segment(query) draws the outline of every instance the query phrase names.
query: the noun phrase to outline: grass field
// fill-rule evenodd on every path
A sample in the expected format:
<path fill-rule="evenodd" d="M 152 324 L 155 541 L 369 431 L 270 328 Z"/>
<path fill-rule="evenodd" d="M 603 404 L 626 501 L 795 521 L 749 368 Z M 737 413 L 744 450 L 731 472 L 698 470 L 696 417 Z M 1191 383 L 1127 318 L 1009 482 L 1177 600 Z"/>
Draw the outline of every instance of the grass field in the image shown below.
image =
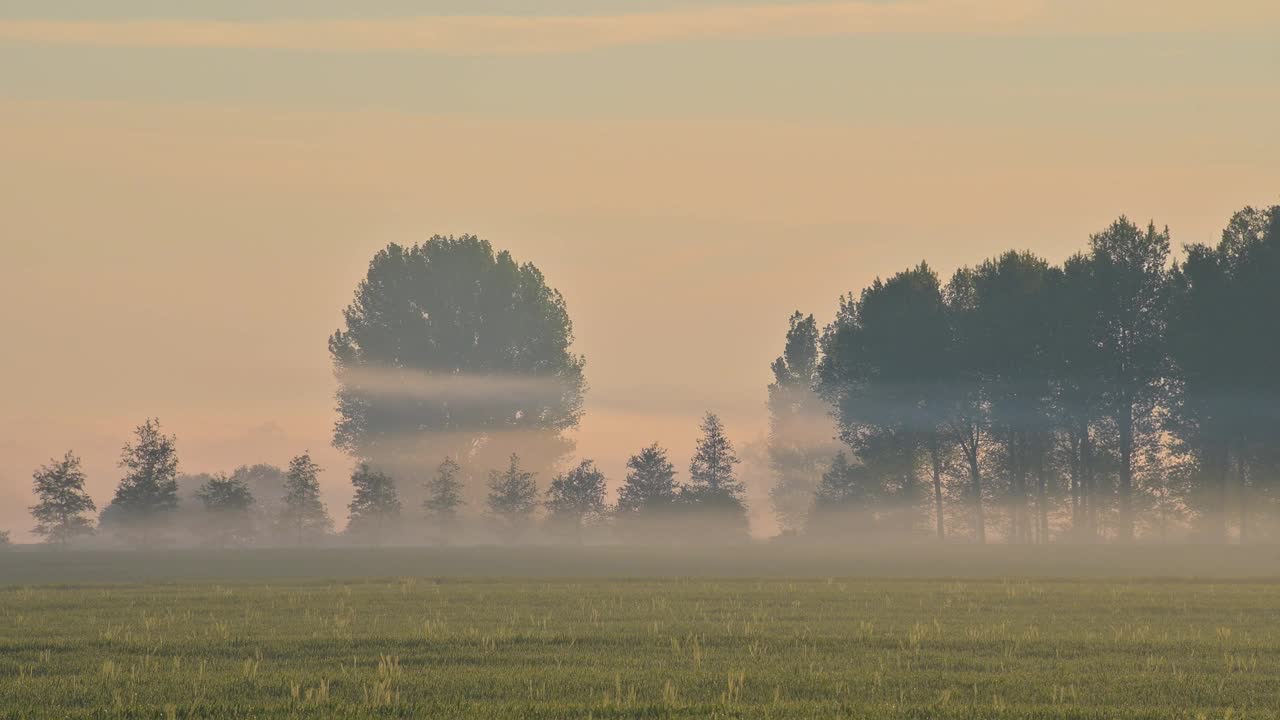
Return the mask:
<path fill-rule="evenodd" d="M 743 549 L 730 566 L 757 578 L 644 579 L 651 563 L 712 562 L 712 553 L 550 549 L 504 552 L 523 560 L 521 573 L 479 562 L 499 549 L 205 553 L 12 553 L 0 559 L 0 718 L 749 717 L 943 718 L 1280 718 L 1280 586 L 1265 578 L 1276 549 L 1181 548 L 1206 577 L 1144 580 L 1115 570 L 1145 560 L 1176 563 L 1178 550 L 1115 550 L 1106 577 L 1000 577 L 1001 569 L 1023 570 L 1036 556 L 1023 549 L 989 549 L 972 554 L 945 579 L 857 576 L 890 552 L 838 553 L 794 565 L 794 579 L 785 578 L 782 554 Z M 955 562 L 956 554 L 937 549 L 905 552 L 898 573 Z M 1210 565 L 1237 569 L 1240 580 L 1209 576 Z M 422 571 L 377 579 L 377 572 L 408 565 Z M 104 583 L 103 571 L 143 582 Z M 307 578 L 329 566 L 340 579 Z M 448 566 L 454 579 L 426 577 Z M 821 568 L 846 571 L 821 578 Z"/>

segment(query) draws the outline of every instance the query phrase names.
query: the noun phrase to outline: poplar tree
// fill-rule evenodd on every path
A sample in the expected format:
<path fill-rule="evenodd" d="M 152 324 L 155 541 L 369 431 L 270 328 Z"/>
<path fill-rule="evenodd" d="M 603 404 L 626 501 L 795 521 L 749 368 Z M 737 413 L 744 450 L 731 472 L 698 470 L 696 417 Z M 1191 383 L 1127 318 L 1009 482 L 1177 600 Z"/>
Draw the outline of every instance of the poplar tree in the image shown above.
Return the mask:
<path fill-rule="evenodd" d="M 333 522 L 321 498 L 318 474 L 323 470 L 311 458 L 307 452 L 291 459 L 285 478 L 285 493 L 277 522 L 280 527 L 290 533 L 299 546 L 307 540 L 323 537 L 332 531 Z"/>

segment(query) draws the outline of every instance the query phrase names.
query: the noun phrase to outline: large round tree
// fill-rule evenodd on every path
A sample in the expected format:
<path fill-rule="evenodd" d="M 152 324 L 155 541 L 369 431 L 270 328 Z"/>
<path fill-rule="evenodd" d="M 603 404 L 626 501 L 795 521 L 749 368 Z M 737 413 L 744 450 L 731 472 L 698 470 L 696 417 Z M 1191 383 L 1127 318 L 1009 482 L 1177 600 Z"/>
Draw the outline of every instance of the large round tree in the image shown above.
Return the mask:
<path fill-rule="evenodd" d="M 489 242 L 474 236 L 438 237 L 410 247 L 393 244 L 376 254 L 344 315 L 346 327 L 330 337 L 329 346 L 339 384 L 334 445 L 393 474 L 404 491 L 411 491 L 446 457 L 458 458 L 469 476 L 498 465 L 514 451 L 532 465 L 549 466 L 573 448 L 563 432 L 575 426 L 581 416 L 584 390 L 583 358 L 571 352 L 572 325 L 560 292 L 548 286 L 541 272 L 530 263 L 519 264 L 506 251 L 496 253 Z"/>

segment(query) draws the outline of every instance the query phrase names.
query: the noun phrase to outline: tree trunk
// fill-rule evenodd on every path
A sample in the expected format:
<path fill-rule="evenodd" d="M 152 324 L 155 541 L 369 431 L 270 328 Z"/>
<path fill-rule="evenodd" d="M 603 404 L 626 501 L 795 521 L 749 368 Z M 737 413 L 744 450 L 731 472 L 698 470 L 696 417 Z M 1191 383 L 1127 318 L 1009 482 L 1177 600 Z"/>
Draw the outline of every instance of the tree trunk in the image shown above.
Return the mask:
<path fill-rule="evenodd" d="M 1248 540 L 1248 513 L 1249 505 L 1247 467 L 1242 450 L 1237 457 L 1237 473 L 1239 481 L 1239 544 L 1244 545 Z"/>
<path fill-rule="evenodd" d="M 1070 459 L 1069 478 L 1071 497 L 1071 532 L 1073 537 L 1077 542 L 1081 539 L 1082 531 L 1082 519 L 1081 515 L 1082 501 L 1080 483 L 1080 455 L 1081 445 L 1078 437 L 1073 434 L 1069 438 L 1070 446 Z"/>
<path fill-rule="evenodd" d="M 1228 540 L 1228 496 L 1230 457 L 1224 442 L 1219 452 L 1218 481 L 1217 526 L 1216 531 L 1220 542 L 1225 544 Z"/>
<path fill-rule="evenodd" d="M 1048 520 L 1047 480 L 1042 449 L 1037 447 L 1037 531 L 1039 543 L 1045 544 L 1049 543 Z"/>
<path fill-rule="evenodd" d="M 930 448 L 936 520 L 936 532 L 937 538 L 940 543 L 945 541 L 945 525 L 942 486 L 942 460 L 938 437 L 935 432 L 931 438 Z"/>
<path fill-rule="evenodd" d="M 1093 542 L 1097 536 L 1097 524 L 1098 502 L 1096 482 L 1093 472 L 1093 463 L 1092 444 L 1089 427 L 1086 421 L 1083 428 L 1081 452 L 1081 471 L 1082 493 L 1084 504 L 1084 539 L 1088 542 Z"/>
<path fill-rule="evenodd" d="M 978 437 L 976 431 L 973 436 L 971 445 L 965 448 L 967 463 L 968 461 L 971 487 L 976 540 L 980 544 L 986 544 L 986 529 L 983 494 L 983 485 L 978 453 Z"/>
<path fill-rule="evenodd" d="M 1118 541 L 1124 543 L 1132 542 L 1134 536 L 1134 520 L 1132 512 L 1133 448 L 1134 442 L 1132 404 L 1126 400 L 1118 421 L 1120 453 L 1119 496 Z"/>
<path fill-rule="evenodd" d="M 1013 539 L 1015 543 L 1027 543 L 1030 539 L 1027 484 L 1028 467 L 1025 436 L 1019 437 L 1019 433 L 1015 432 L 1011 437 L 1010 450 L 1014 467 L 1013 524 Z"/>

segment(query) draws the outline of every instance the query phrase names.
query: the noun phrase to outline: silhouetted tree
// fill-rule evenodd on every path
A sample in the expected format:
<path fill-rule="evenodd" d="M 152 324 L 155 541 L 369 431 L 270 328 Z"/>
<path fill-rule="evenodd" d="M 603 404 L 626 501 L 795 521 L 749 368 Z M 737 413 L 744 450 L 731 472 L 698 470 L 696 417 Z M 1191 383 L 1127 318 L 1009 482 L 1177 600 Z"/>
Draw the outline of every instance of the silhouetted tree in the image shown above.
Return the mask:
<path fill-rule="evenodd" d="M 433 238 L 418 246 L 391 245 L 375 255 L 351 305 L 344 311 L 345 327 L 330 338 L 329 347 L 339 385 L 334 445 L 356 457 L 410 477 L 427 474 L 426 459 L 448 456 L 470 465 L 493 466 L 506 454 L 517 450 L 536 466 L 550 466 L 573 446 L 562 432 L 575 426 L 581 414 L 584 390 L 583 359 L 571 351 L 572 325 L 563 299 L 532 263 L 518 264 L 507 251 L 495 253 L 488 241 L 469 236 Z"/>
<path fill-rule="evenodd" d="M 499 522 L 499 531 L 506 540 L 513 540 L 527 529 L 537 505 L 536 473 L 523 470 L 520 465 L 520 458 L 512 453 L 507 469 L 503 472 L 491 471 L 488 484 L 489 490 L 487 505 L 489 512 Z"/>
<path fill-rule="evenodd" d="M 724 539 L 733 539 L 737 536 L 745 536 L 747 529 L 746 507 L 743 498 L 745 487 L 736 477 L 735 466 L 740 462 L 724 430 L 723 424 L 715 413 L 707 412 L 700 427 L 701 437 L 697 440 L 690 464 L 690 482 L 681 488 L 680 501 L 686 508 L 698 512 L 698 522 L 708 522 L 711 536 L 723 533 Z"/>
<path fill-rule="evenodd" d="M 1110 494 L 1110 475 L 1104 471 L 1113 435 L 1104 423 L 1105 385 L 1103 381 L 1106 356 L 1097 338 L 1102 318 L 1100 299 L 1094 288 L 1097 282 L 1091 257 L 1078 253 L 1065 262 L 1049 294 L 1047 327 L 1049 335 L 1047 361 L 1052 389 L 1051 412 L 1056 426 L 1059 462 L 1065 469 L 1070 488 L 1072 537 L 1080 542 L 1097 539 L 1102 512 Z"/>
<path fill-rule="evenodd" d="M 401 507 L 395 482 L 389 475 L 373 468 L 367 463 L 360 463 L 352 474 L 351 483 L 354 489 L 353 499 L 349 505 L 349 518 L 347 532 L 356 538 L 367 539 L 377 544 L 398 529 Z"/>
<path fill-rule="evenodd" d="M 816 486 L 836 447 L 829 405 L 816 393 L 819 331 L 813 315 L 804 316 L 797 311 L 791 316 L 783 355 L 775 360 L 771 367 L 774 379 L 768 388 L 768 407 L 770 422 L 768 441 L 769 463 L 776 479 L 769 497 L 780 525 L 784 530 L 797 531 L 803 528 Z"/>
<path fill-rule="evenodd" d="M 47 542 L 64 546 L 77 537 L 92 534 L 93 522 L 85 515 L 96 510 L 96 506 L 84 489 L 85 475 L 81 467 L 81 459 L 68 451 L 60 461 L 52 460 L 33 473 L 33 490 L 39 502 L 29 509 L 37 524 L 33 530 L 35 534 L 45 537 Z"/>
<path fill-rule="evenodd" d="M 604 475 L 591 460 L 583 460 L 578 466 L 553 478 L 547 493 L 546 505 L 552 523 L 569 527 L 576 542 L 581 544 L 584 523 L 592 518 L 602 516 L 606 509 L 605 499 L 606 481 Z"/>
<path fill-rule="evenodd" d="M 972 365 L 967 380 L 979 382 L 988 417 L 988 432 L 1003 482 L 1004 503 L 1010 516 L 1011 539 L 1016 542 L 1047 541 L 1051 462 L 1054 426 L 1051 417 L 1052 389 L 1049 364 L 1050 292 L 1058 277 L 1045 261 L 1029 253 L 1008 252 L 975 268 L 969 276 L 972 287 L 972 303 L 963 325 Z M 1036 510 L 1034 523 L 1030 512 L 1033 499 Z"/>
<path fill-rule="evenodd" d="M 884 498 L 894 503 L 900 532 L 908 535 L 916 524 L 922 499 L 917 475 L 922 457 L 927 452 L 935 490 L 936 530 L 940 538 L 945 532 L 941 503 L 943 437 L 952 401 L 950 395 L 953 368 L 950 364 L 951 329 L 938 278 L 925 263 L 883 281 L 878 279 L 857 297 L 843 297 L 836 320 L 824 333 L 819 389 L 835 407 L 842 439 L 854 450 L 859 462 L 887 484 Z"/>
<path fill-rule="evenodd" d="M 1090 237 L 1090 257 L 1096 281 L 1093 288 L 1100 306 L 1100 331 L 1094 339 L 1102 353 L 1104 414 L 1115 424 L 1119 459 L 1118 490 L 1118 539 L 1124 543 L 1134 536 L 1132 504 L 1135 464 L 1144 445 L 1157 440 L 1154 412 L 1159 404 L 1168 367 L 1164 345 L 1169 291 L 1167 265 L 1170 241 L 1168 230 L 1159 231 L 1150 223 L 1144 231 L 1122 216 L 1108 228 Z"/>
<path fill-rule="evenodd" d="M 123 447 L 119 465 L 127 472 L 118 485 L 112 504 L 117 521 L 123 527 L 139 531 L 142 544 L 150 544 L 153 529 L 162 524 L 162 519 L 177 508 L 178 502 L 176 477 L 178 462 L 174 437 L 163 435 L 158 420 L 149 419 L 135 430 L 135 440 Z"/>
<path fill-rule="evenodd" d="M 12 548 L 11 534 L 9 530 L 0 530 L 0 551 L 6 551 Z"/>
<path fill-rule="evenodd" d="M 211 541 L 222 546 L 247 542 L 253 538 L 253 520 L 249 511 L 254 504 L 254 497 L 244 479 L 222 475 L 215 475 L 201 486 L 197 493 L 205 511 L 204 531 Z"/>
<path fill-rule="evenodd" d="M 616 511 L 620 514 L 644 514 L 669 510 L 677 499 L 679 488 L 675 480 L 675 470 L 667 455 L 667 451 L 655 442 L 629 458 L 627 462 L 628 471 L 624 484 L 620 490 Z"/>
<path fill-rule="evenodd" d="M 675 479 L 676 471 L 665 450 L 656 442 L 628 458 L 625 481 L 619 490 L 618 501 L 614 509 L 617 531 L 630 540 L 674 540 L 678 531 L 673 524 L 677 513 L 680 488 Z"/>
<path fill-rule="evenodd" d="M 447 458 L 437 467 L 436 475 L 427 482 L 426 498 L 423 502 L 423 509 L 429 522 L 436 530 L 438 541 L 446 543 L 450 531 L 457 522 L 458 511 L 463 503 L 461 495 L 462 482 L 459 465 L 451 458 Z"/>
<path fill-rule="evenodd" d="M 1217 246 L 1189 245 L 1186 260 L 1172 269 L 1168 338 L 1175 388 L 1168 426 L 1176 441 L 1172 449 L 1182 457 L 1188 470 L 1186 500 L 1201 512 L 1205 535 L 1221 540 L 1228 536 L 1229 506 L 1233 499 L 1238 509 L 1237 527 L 1241 543 L 1248 540 L 1251 514 L 1259 512 L 1268 499 L 1262 480 L 1276 477 L 1280 419 L 1274 409 L 1280 405 L 1280 382 L 1273 366 L 1280 351 L 1280 321 L 1275 320 L 1280 301 L 1276 278 L 1280 275 L 1280 206 L 1264 210 L 1247 208 L 1233 215 Z"/>
<path fill-rule="evenodd" d="M 278 525 L 288 532 L 294 542 L 299 545 L 322 538 L 332 532 L 333 522 L 321 497 L 318 475 L 321 471 L 320 466 L 314 462 L 308 453 L 291 458 L 284 485 L 284 494 L 278 516 Z"/>

